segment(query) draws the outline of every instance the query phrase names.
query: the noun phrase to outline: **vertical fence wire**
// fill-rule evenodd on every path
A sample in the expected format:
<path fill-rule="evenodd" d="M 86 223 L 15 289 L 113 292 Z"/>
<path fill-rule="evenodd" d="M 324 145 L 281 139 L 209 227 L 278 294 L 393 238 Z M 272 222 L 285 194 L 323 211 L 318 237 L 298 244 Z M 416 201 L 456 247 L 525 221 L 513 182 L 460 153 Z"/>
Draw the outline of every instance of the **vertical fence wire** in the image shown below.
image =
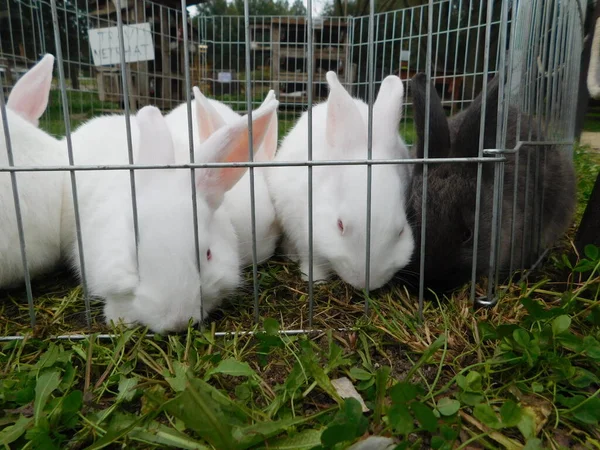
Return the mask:
<path fill-rule="evenodd" d="M 70 118 L 68 112 L 68 99 L 64 71 L 58 18 L 56 0 L 51 0 L 51 10 L 56 52 L 56 58 L 59 74 L 59 84 L 61 95 L 63 117 L 65 128 L 65 138 L 67 146 L 68 157 L 70 166 L 74 166 L 73 150 L 71 138 Z M 80 263 L 82 278 L 82 287 L 84 298 L 86 320 L 88 327 L 91 327 L 91 308 L 86 276 L 84 250 L 80 216 L 79 211 L 79 203 L 75 170 L 71 168 L 70 172 L 71 190 L 73 198 L 74 216 L 75 220 L 76 234 Z"/>
<path fill-rule="evenodd" d="M 375 6 L 375 0 L 370 0 L 367 57 L 367 63 L 368 71 L 367 75 L 368 87 L 368 96 L 367 153 L 367 159 L 371 162 L 373 153 L 373 117 L 374 95 L 374 78 L 375 74 L 374 61 L 374 24 L 375 18 L 374 14 Z M 369 304 L 370 286 L 371 240 L 371 224 L 372 220 L 371 216 L 372 206 L 372 165 L 369 161 L 367 165 L 367 178 L 366 233 L 365 266 L 365 313 L 368 313 Z"/>
<path fill-rule="evenodd" d="M 427 38 L 426 75 L 426 93 L 424 133 L 423 154 L 423 169 L 422 173 L 423 177 L 422 194 L 421 228 L 419 281 L 419 290 L 418 307 L 419 319 L 423 321 L 425 278 L 425 262 L 426 240 L 427 216 L 428 177 L 429 139 L 430 127 L 431 75 L 432 63 L 431 59 L 432 53 L 432 35 L 431 31 L 433 26 L 433 0 L 429 0 L 428 7 L 428 29 Z"/>
<path fill-rule="evenodd" d="M 118 33 L 118 43 L 120 51 L 120 69 L 122 85 L 126 130 L 127 145 L 129 164 L 132 165 L 134 164 L 131 128 L 130 96 L 128 84 L 124 39 L 122 14 L 121 7 L 121 0 L 116 0 L 117 25 Z M 130 185 L 132 200 L 132 208 L 136 254 L 136 260 L 139 267 L 138 255 L 139 233 L 137 202 L 136 190 L 135 173 L 133 169 L 130 169 Z"/>
<path fill-rule="evenodd" d="M 250 35 L 250 23 L 249 0 L 244 0 L 244 19 L 245 41 L 246 84 L 246 101 L 248 116 L 248 131 L 249 153 L 249 160 L 254 162 L 254 151 L 252 115 L 252 96 L 250 46 L 251 48 Z M 257 255 L 256 228 L 256 210 L 255 187 L 255 178 L 254 167 L 249 167 L 251 215 L 252 239 L 252 251 L 253 291 L 254 319 L 257 324 L 259 319 L 258 299 L 259 301 L 258 282 Z"/>
<path fill-rule="evenodd" d="M 487 295 L 486 299 L 482 299 L 479 303 L 488 306 L 493 306 L 498 300 L 496 289 L 498 261 L 500 256 L 499 252 L 502 227 L 503 214 L 502 205 L 505 162 L 496 162 L 494 165 L 494 177 L 491 234 L 490 239 L 490 248 L 488 278 Z M 506 45 L 508 21 L 508 6 L 507 2 L 502 2 L 500 32 L 498 48 L 499 55 L 499 62 L 497 68 L 497 76 L 499 80 L 498 94 L 498 103 L 496 113 L 497 117 L 496 130 L 496 149 L 505 150 L 505 138 L 506 134 L 505 123 L 501 120 L 504 116 L 503 112 L 505 107 L 504 98 L 505 74 Z"/>
<path fill-rule="evenodd" d="M 17 228 L 19 239 L 19 244 L 21 253 L 29 314 L 31 328 L 35 327 L 36 317 L 34 308 L 29 267 L 23 222 L 21 204 L 18 187 L 17 176 L 17 172 L 10 172 L 12 192 L 17 224 Z M 0 113 L 2 117 L 2 123 L 7 153 L 8 163 L 10 167 L 14 167 L 14 157 L 12 149 L 12 144 L 10 136 L 6 104 L 4 94 L 4 87 L 2 77 L 0 75 Z"/>
<path fill-rule="evenodd" d="M 188 134 L 189 155 L 191 164 L 195 163 L 192 107 L 191 102 L 191 93 L 192 89 L 191 84 L 190 65 L 189 56 L 190 52 L 188 30 L 188 25 L 186 4 L 186 0 L 181 0 L 181 6 L 183 21 L 183 34 L 185 85 Z M 195 256 L 198 273 L 201 280 L 201 258 L 199 241 L 197 199 L 197 195 L 195 169 L 191 167 L 190 172 L 191 194 L 194 235 L 194 242 Z M 202 290 L 202 283 L 200 283 L 200 302 L 199 307 L 200 313 L 200 317 L 203 318 L 204 314 Z M 199 326 L 204 325 L 202 319 Z M 202 119 L 196 116 L 197 121 Z"/>
<path fill-rule="evenodd" d="M 308 156 L 308 161 L 313 161 L 313 117 L 312 113 L 313 99 L 313 59 L 314 55 L 313 40 L 312 0 L 307 0 L 307 37 L 308 53 L 307 68 L 308 72 L 307 77 L 307 88 L 308 108 L 307 112 L 308 126 L 307 144 Z M 314 260 L 314 246 L 313 226 L 314 222 L 313 213 L 313 167 L 309 165 L 307 169 L 308 185 L 308 251 L 309 265 L 308 269 L 309 313 L 309 328 L 313 328 L 314 310 L 314 272 L 313 268 Z"/>
<path fill-rule="evenodd" d="M 487 0 L 486 23 L 486 29 L 484 53 L 483 85 L 481 94 L 482 100 L 480 119 L 478 153 L 479 158 L 483 156 L 485 125 L 485 118 L 487 106 L 487 77 L 489 66 L 489 55 L 491 35 L 491 28 L 493 0 Z M 480 228 L 481 204 L 483 173 L 483 164 L 481 161 L 477 163 L 477 187 L 475 205 L 475 217 L 473 243 L 472 265 L 470 298 L 471 302 L 475 302 L 478 256 Z"/>

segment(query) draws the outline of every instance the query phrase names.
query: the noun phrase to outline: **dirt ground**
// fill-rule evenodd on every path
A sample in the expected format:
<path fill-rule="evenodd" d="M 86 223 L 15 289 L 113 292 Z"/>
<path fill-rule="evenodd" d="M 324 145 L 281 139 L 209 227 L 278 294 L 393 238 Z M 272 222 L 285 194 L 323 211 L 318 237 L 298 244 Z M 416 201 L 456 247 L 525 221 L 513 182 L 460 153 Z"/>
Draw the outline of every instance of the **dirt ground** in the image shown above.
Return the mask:
<path fill-rule="evenodd" d="M 588 145 L 597 151 L 600 152 L 600 132 L 582 132 L 581 138 L 580 140 L 581 144 Z"/>

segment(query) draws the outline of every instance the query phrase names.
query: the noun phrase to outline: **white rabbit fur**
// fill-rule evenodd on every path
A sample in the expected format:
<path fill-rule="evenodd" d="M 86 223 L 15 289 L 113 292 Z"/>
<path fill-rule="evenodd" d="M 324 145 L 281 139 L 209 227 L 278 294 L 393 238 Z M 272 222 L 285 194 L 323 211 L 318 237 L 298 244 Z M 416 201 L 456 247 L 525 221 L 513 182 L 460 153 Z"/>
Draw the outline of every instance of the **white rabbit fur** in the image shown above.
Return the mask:
<path fill-rule="evenodd" d="M 325 280 L 333 272 L 355 287 L 361 289 L 366 287 L 367 165 L 345 166 L 315 166 L 313 170 L 313 234 L 314 252 L 313 279 L 317 281 Z M 369 289 L 379 288 L 389 281 L 395 273 L 409 262 L 414 248 L 413 236 L 405 214 L 405 205 L 411 170 L 407 165 L 372 165 L 372 206 Z M 352 98 L 339 82 L 334 72 L 328 72 L 326 76 L 330 89 L 328 101 L 313 107 L 313 160 L 347 160 L 367 158 L 367 131 L 368 107 L 364 102 Z M 309 266 L 308 249 L 308 184 L 306 167 L 268 167 L 267 178 L 278 216 L 284 231 L 284 249 L 292 259 L 299 260 L 303 278 L 307 279 Z M 403 159 L 408 157 L 408 151 L 398 132 L 404 89 L 399 77 L 389 76 L 383 82 L 373 110 L 373 159 Z M 308 116 L 305 112 L 294 127 L 284 139 L 275 158 L 278 162 L 308 160 Z"/>
<path fill-rule="evenodd" d="M 67 165 L 67 156 L 59 141 L 37 128 L 39 118 L 46 109 L 51 83 L 54 57 L 48 54 L 18 81 L 12 90 L 5 108 L 14 166 L 40 166 Z M 16 176 L 29 272 L 31 278 L 53 269 L 60 263 L 60 213 L 62 205 L 62 182 L 65 174 L 57 171 L 49 172 L 17 172 Z M 0 268 L 0 286 L 5 288 L 24 282 L 24 272 L 10 172 L 0 173 Z M 2 117 L 0 119 L 0 165 L 9 166 L 6 137 Z"/>
<path fill-rule="evenodd" d="M 254 168 L 255 219 L 257 263 L 265 262 L 273 255 L 281 233 L 276 217 L 276 213 L 265 178 L 265 168 Z M 250 172 L 248 170 L 240 180 L 225 196 L 223 206 L 230 216 L 238 237 L 240 258 L 243 267 L 253 264 Z M 225 104 L 212 99 L 207 99 L 195 86 L 194 91 L 195 97 L 192 110 L 194 149 L 221 127 L 239 120 L 241 116 Z M 187 104 L 181 104 L 165 117 L 180 150 L 187 150 L 189 146 Z M 273 159 L 277 148 L 277 114 L 275 110 L 262 146 L 254 142 L 254 161 L 269 161 Z M 271 90 L 258 110 L 269 106 L 275 99 L 274 91 Z M 188 152 L 177 152 L 177 162 L 183 163 L 190 161 Z"/>
<path fill-rule="evenodd" d="M 214 168 L 196 170 L 198 229 L 200 256 L 200 274 L 197 269 L 189 171 L 180 169 L 140 170 L 135 173 L 139 236 L 137 265 L 129 171 L 84 171 L 77 173 L 79 207 L 87 286 L 90 294 L 105 299 L 105 315 L 107 322 L 121 320 L 126 324 L 142 324 L 157 332 L 175 331 L 185 328 L 191 318 L 196 322 L 203 320 L 225 295 L 240 284 L 240 265 L 234 229 L 228 216 L 220 206 L 225 192 L 233 186 L 245 172 L 245 168 Z M 91 120 L 72 134 L 74 164 L 94 164 L 111 165 L 129 163 L 124 116 L 106 116 Z M 175 164 L 175 150 L 170 132 L 159 110 L 153 107 L 145 107 L 130 121 L 135 164 Z M 198 149 L 196 162 L 245 161 L 248 135 L 246 122 L 241 117 L 239 122 L 217 132 Z M 63 223 L 63 241 L 71 262 L 81 277 L 81 270 L 70 189 L 65 189 L 66 196 Z M 260 140 L 269 122 L 264 118 L 256 117 L 254 139 Z M 200 310 L 200 289 L 202 294 L 203 315 Z"/>

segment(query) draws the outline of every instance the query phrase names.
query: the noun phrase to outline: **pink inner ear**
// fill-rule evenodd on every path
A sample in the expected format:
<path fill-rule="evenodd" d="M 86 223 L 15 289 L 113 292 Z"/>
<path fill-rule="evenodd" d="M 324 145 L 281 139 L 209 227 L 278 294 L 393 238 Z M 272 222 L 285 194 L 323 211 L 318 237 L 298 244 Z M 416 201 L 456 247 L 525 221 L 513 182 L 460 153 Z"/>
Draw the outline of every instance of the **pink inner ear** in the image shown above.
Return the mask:
<path fill-rule="evenodd" d="M 333 149 L 344 151 L 349 147 L 355 147 L 357 143 L 366 142 L 366 128 L 358 107 L 352 98 L 342 87 L 331 90 L 327 105 L 326 134 L 327 143 Z"/>
<path fill-rule="evenodd" d="M 54 58 L 50 55 L 46 55 L 43 59 L 18 80 L 9 96 L 7 107 L 21 116 L 31 123 L 37 126 L 39 117 L 43 114 L 47 106 L 49 93 L 51 86 Z"/>

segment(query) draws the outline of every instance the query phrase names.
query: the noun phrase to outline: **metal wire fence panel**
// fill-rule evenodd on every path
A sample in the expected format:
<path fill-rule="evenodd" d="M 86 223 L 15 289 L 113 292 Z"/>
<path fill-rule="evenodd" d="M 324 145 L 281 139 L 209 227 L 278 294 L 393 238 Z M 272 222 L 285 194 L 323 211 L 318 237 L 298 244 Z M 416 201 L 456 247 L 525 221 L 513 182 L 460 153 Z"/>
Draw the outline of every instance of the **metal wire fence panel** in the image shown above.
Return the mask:
<path fill-rule="evenodd" d="M 315 327 L 315 269 L 320 262 L 314 205 L 322 194 L 315 179 L 323 168 L 363 166 L 366 170 L 365 256 L 363 293 L 357 294 L 368 313 L 373 261 L 379 256 L 373 248 L 373 205 L 378 202 L 376 184 L 379 169 L 388 166 L 407 167 L 414 172 L 403 201 L 415 238 L 415 253 L 400 280 L 415 287 L 420 304 L 443 264 L 432 252 L 439 238 L 429 232 L 443 219 L 444 197 L 436 191 L 438 180 L 459 174 L 472 181 L 464 198 L 469 218 L 455 249 L 466 262 L 464 278 L 471 281 L 471 298 L 492 305 L 502 294 L 496 291 L 504 276 L 536 265 L 550 244 L 547 224 L 559 223 L 556 198 L 562 194 L 548 174 L 556 173 L 557 154 L 572 154 L 577 94 L 582 43 L 583 9 L 577 0 L 514 0 L 510 2 L 462 0 L 423 1 L 421 5 L 380 13 L 371 0 L 368 16 L 358 17 L 258 16 L 245 0 L 243 16 L 205 16 L 188 9 L 187 1 L 7 0 L 0 16 L 0 99 L 6 155 L 0 158 L 0 186 L 10 194 L 1 196 L 4 210 L 14 209 L 25 291 L 16 295 L 27 299 L 31 326 L 35 325 L 36 297 L 32 289 L 19 180 L 23 174 L 65 173 L 64 201 L 71 214 L 83 289 L 74 298 L 90 327 L 94 310 L 86 276 L 87 244 L 81 230 L 79 181 L 87 172 L 128 172 L 128 193 L 136 259 L 140 237 L 136 173 L 147 170 L 190 171 L 190 199 L 195 232 L 188 248 L 193 249 L 200 278 L 204 252 L 198 216 L 203 194 L 196 177 L 210 169 L 248 167 L 252 270 L 246 279 L 253 287 L 236 293 L 257 323 L 261 319 L 265 271 L 259 269 L 257 238 L 260 218 L 257 193 L 265 170 L 294 167 L 307 173 L 308 283 L 300 298 L 307 306 L 298 319 L 285 325 L 292 332 Z M 49 103 L 39 127 L 60 139 L 67 159 L 33 165 L 13 156 L 14 137 L 6 101 L 14 84 L 47 52 L 57 57 Z M 331 84 L 326 74 L 332 70 L 345 90 L 367 104 L 365 155 L 359 158 L 314 158 L 320 135 L 312 108 L 328 99 Z M 221 102 L 248 119 L 248 162 L 206 161 L 199 153 L 197 106 L 191 89 L 196 85 L 205 97 Z M 184 104 L 185 135 L 172 138 L 184 142 L 187 158 L 163 164 L 136 164 L 139 133 L 128 119 L 148 104 L 156 106 L 166 114 Z M 76 164 L 71 134 L 89 119 L 107 114 L 125 115 L 123 131 L 126 160 Z M 279 101 L 277 126 L 280 142 L 307 110 L 306 159 L 299 161 L 267 161 L 255 157 L 263 143 L 256 120 L 271 89 Z M 375 102 L 388 75 L 397 75 L 405 85 L 399 134 L 412 149 L 409 157 L 374 157 L 373 150 L 378 127 Z M 448 134 L 451 144 L 444 155 L 439 153 L 439 124 L 435 118 L 437 97 L 444 115 L 450 115 Z M 418 108 L 418 88 L 408 81 L 425 72 L 421 113 Z M 199 286 L 199 318 L 205 318 L 206 298 Z M 485 275 L 485 297 L 477 299 L 476 284 Z M 16 338 L 12 328 L 5 327 L 3 340 Z M 460 276 L 446 271 L 446 278 Z M 474 114 L 460 113 L 470 107 Z"/>

